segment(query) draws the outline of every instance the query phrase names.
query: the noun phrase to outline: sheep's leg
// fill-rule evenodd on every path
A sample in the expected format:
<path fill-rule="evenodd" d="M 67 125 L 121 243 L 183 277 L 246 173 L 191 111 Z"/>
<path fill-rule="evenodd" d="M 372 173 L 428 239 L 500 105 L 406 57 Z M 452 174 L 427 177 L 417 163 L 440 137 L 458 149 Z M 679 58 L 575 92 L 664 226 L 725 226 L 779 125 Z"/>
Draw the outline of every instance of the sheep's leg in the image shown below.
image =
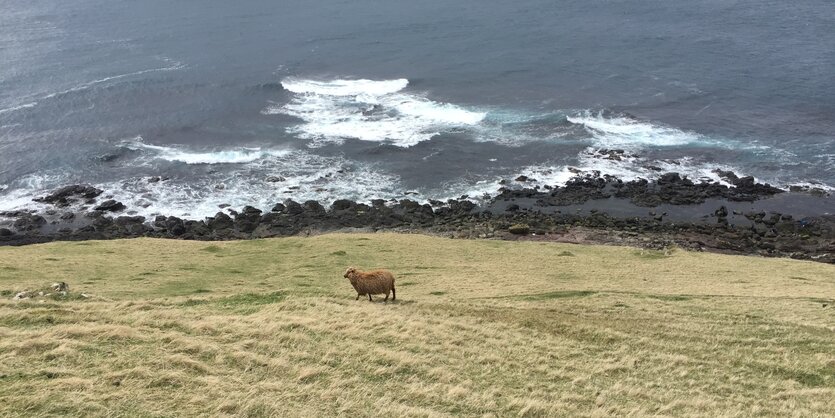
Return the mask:
<path fill-rule="evenodd" d="M 386 295 L 385 300 L 384 298 L 384 302 L 387 302 L 389 297 L 390 292 L 387 292 Z"/>
<path fill-rule="evenodd" d="M 373 302 L 372 298 L 371 293 L 368 293 L 369 301 L 372 302 Z"/>
<path fill-rule="evenodd" d="M 393 285 L 391 290 L 392 292 L 392 301 L 396 300 L 396 292 L 394 287 Z"/>
<path fill-rule="evenodd" d="M 358 300 L 360 296 L 360 295 L 358 292 L 356 299 L 354 300 Z"/>

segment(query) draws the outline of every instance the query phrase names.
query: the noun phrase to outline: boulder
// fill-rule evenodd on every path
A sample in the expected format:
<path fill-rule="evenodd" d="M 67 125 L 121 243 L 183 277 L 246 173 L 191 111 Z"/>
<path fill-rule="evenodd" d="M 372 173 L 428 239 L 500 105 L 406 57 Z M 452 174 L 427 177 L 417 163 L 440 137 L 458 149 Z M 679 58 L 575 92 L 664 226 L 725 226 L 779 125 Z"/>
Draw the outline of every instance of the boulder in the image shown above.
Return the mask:
<path fill-rule="evenodd" d="M 332 210 L 340 211 L 341 210 L 348 210 L 353 208 L 356 204 L 354 201 L 349 200 L 345 199 L 340 199 L 342 200 L 337 200 L 333 202 L 332 207 L 331 205 Z"/>
<path fill-rule="evenodd" d="M 224 213 L 219 211 L 214 217 L 208 219 L 207 225 L 210 229 L 214 230 L 218 230 L 229 229 L 233 227 L 234 223 L 233 219 Z"/>
<path fill-rule="evenodd" d="M 115 200 L 111 199 L 102 203 L 93 209 L 97 211 L 108 212 L 118 212 L 124 210 L 126 206 L 120 202 Z"/>
<path fill-rule="evenodd" d="M 262 211 L 251 206 L 245 206 L 239 214 L 236 215 L 234 223 L 237 230 L 247 233 L 250 233 L 257 228 L 261 220 L 261 215 Z"/>
<path fill-rule="evenodd" d="M 299 215 L 304 212 L 304 208 L 300 203 L 296 202 L 291 199 L 287 199 L 284 203 L 285 208 L 285 212 L 291 215 Z"/>
<path fill-rule="evenodd" d="M 91 199 L 96 197 L 103 193 L 103 190 L 87 185 L 70 185 L 58 189 L 44 197 L 35 199 L 34 200 L 39 202 L 55 204 L 59 206 L 65 206 L 75 199 Z"/>
<path fill-rule="evenodd" d="M 303 206 L 306 212 L 310 212 L 314 214 L 322 214 L 326 212 L 326 209 L 317 201 L 313 200 L 309 200 L 304 202 Z"/>

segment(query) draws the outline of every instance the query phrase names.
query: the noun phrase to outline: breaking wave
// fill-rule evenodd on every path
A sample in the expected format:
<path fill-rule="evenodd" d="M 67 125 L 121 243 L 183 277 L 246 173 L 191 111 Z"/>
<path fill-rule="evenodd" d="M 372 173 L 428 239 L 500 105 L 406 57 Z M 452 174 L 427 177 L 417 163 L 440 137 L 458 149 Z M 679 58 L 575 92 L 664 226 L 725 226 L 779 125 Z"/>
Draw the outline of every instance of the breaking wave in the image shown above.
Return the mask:
<path fill-rule="evenodd" d="M 291 152 L 287 150 L 263 150 L 259 148 L 241 148 L 229 150 L 222 150 L 210 152 L 194 152 L 172 147 L 144 144 L 139 137 L 138 139 L 125 143 L 124 147 L 134 150 L 148 150 L 153 152 L 153 158 L 161 159 L 174 162 L 181 162 L 187 164 L 240 164 L 253 162 L 271 156 L 284 156 Z"/>
<path fill-rule="evenodd" d="M 473 111 L 451 104 L 435 102 L 417 94 L 402 92 L 408 85 L 408 79 L 374 81 L 370 80 L 344 80 L 320 81 L 292 78 L 282 79 L 282 87 L 295 94 L 286 105 L 273 105 L 264 110 L 264 114 L 285 114 L 299 118 L 304 122 L 292 127 L 287 131 L 303 139 L 310 140 L 313 147 L 334 143 L 338 144 L 347 139 L 388 143 L 402 147 L 409 147 L 443 133 L 476 125 L 484 119 L 486 113 Z"/>

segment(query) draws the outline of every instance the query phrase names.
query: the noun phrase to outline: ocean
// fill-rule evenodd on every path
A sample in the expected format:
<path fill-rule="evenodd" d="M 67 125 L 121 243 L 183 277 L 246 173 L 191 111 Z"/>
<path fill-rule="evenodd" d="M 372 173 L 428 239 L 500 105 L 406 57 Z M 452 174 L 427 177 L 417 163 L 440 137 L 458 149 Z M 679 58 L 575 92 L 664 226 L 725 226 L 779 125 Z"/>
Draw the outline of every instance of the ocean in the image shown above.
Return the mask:
<path fill-rule="evenodd" d="M 501 180 L 526 175 L 541 184 L 559 185 L 578 173 L 600 172 L 625 179 L 648 178 L 673 170 L 694 179 L 721 180 L 714 170 L 729 170 L 781 187 L 808 185 L 829 189 L 835 186 L 835 7 L 830 0 L 775 1 L 771 0 L 516 1 L 250 0 L 244 1 L 2 0 L 0 18 L 0 210 L 39 207 L 32 199 L 66 184 L 93 184 L 144 217 L 162 214 L 198 219 L 215 214 L 223 205 L 269 207 L 284 200 L 333 200 L 482 198 L 498 192 Z M 622 150 L 620 158 L 606 158 L 612 149 Z"/>

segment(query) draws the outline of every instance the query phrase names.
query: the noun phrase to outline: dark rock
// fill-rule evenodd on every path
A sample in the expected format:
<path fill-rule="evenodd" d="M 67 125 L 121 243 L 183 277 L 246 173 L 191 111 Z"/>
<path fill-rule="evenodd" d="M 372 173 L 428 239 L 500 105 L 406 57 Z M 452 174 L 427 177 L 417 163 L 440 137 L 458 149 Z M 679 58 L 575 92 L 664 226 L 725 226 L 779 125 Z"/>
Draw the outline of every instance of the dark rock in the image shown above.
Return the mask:
<path fill-rule="evenodd" d="M 20 217 L 15 220 L 13 224 L 14 228 L 20 231 L 29 231 L 37 229 L 46 224 L 47 220 L 43 217 L 39 215 L 26 214 L 25 216 Z"/>
<path fill-rule="evenodd" d="M 113 153 L 109 153 L 107 154 L 103 154 L 95 157 L 97 161 L 104 162 L 112 162 L 118 159 L 121 155 Z"/>
<path fill-rule="evenodd" d="M 6 228 L 0 228 L 0 237 L 6 237 L 14 235 L 13 231 L 10 230 Z"/>
<path fill-rule="evenodd" d="M 143 224 L 145 221 L 145 217 L 141 216 L 121 216 L 114 219 L 114 223 L 121 226 L 124 226 L 132 224 Z"/>
<path fill-rule="evenodd" d="M 235 216 L 234 224 L 236 229 L 245 233 L 249 233 L 255 230 L 258 226 L 260 224 L 262 211 L 251 206 L 245 206 L 240 213 Z"/>
<path fill-rule="evenodd" d="M 214 217 L 207 219 L 207 225 L 210 229 L 215 230 L 220 230 L 229 229 L 233 227 L 234 223 L 233 219 L 229 216 L 222 212 L 218 212 Z"/>
<path fill-rule="evenodd" d="M 91 199 L 100 195 L 104 191 L 88 185 L 71 185 L 60 188 L 41 198 L 34 199 L 35 201 L 40 202 L 54 204 L 60 206 L 65 206 L 76 200 L 85 199 Z"/>
<path fill-rule="evenodd" d="M 286 213 L 293 215 L 299 215 L 303 213 L 304 209 L 301 204 L 290 199 L 287 199 L 284 203 L 286 209 Z"/>
<path fill-rule="evenodd" d="M 350 200 L 349 200 L 341 199 L 343 200 L 338 200 L 334 201 L 331 207 L 332 209 L 337 211 L 346 210 L 352 209 L 356 204 L 356 203 Z"/>
<path fill-rule="evenodd" d="M 272 207 L 271 211 L 274 212 L 281 212 L 285 211 L 286 208 L 284 204 L 280 203 L 278 203 Z"/>
<path fill-rule="evenodd" d="M 316 214 L 321 214 L 326 212 L 326 209 L 317 201 L 313 200 L 309 200 L 304 202 L 303 206 L 306 212 L 310 212 Z"/>
<path fill-rule="evenodd" d="M 823 189 L 818 187 L 814 187 L 809 190 L 809 193 L 813 196 L 820 197 L 824 197 L 828 196 L 828 193 Z"/>
<path fill-rule="evenodd" d="M 111 199 L 104 202 L 94 208 L 94 210 L 99 211 L 116 212 L 124 210 L 126 208 L 125 205 L 120 202 Z"/>
<path fill-rule="evenodd" d="M 450 209 L 455 213 L 462 214 L 466 214 L 472 212 L 477 206 L 476 204 L 468 200 L 462 200 L 460 201 L 450 201 L 449 204 Z"/>
<path fill-rule="evenodd" d="M 515 180 L 515 181 L 520 182 L 526 182 L 530 180 L 528 176 L 523 175 L 519 175 Z"/>
<path fill-rule="evenodd" d="M 713 170 L 713 172 L 717 174 L 720 178 L 726 181 L 731 184 L 735 184 L 735 182 L 739 180 L 739 178 L 734 172 L 730 171 L 725 171 L 720 169 Z"/>
<path fill-rule="evenodd" d="M 280 176 L 268 176 L 265 180 L 265 181 L 270 182 L 283 182 L 287 180 L 284 177 Z"/>

